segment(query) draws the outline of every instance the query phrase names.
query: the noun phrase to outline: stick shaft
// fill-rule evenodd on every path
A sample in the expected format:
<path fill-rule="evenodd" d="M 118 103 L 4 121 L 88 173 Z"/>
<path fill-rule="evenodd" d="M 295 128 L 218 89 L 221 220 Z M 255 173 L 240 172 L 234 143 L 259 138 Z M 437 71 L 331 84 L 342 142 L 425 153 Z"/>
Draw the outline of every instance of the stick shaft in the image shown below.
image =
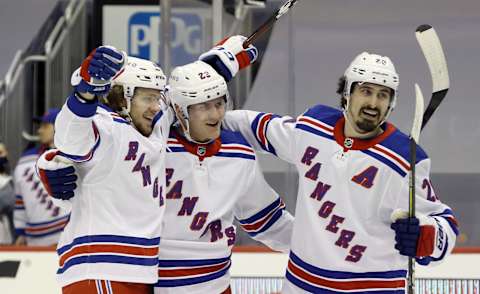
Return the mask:
<path fill-rule="evenodd" d="M 266 21 L 256 30 L 244 41 L 243 46 L 245 49 L 266 32 L 270 30 L 273 26 L 276 21 L 282 16 L 287 13 L 290 9 L 298 0 L 288 0 Z"/>

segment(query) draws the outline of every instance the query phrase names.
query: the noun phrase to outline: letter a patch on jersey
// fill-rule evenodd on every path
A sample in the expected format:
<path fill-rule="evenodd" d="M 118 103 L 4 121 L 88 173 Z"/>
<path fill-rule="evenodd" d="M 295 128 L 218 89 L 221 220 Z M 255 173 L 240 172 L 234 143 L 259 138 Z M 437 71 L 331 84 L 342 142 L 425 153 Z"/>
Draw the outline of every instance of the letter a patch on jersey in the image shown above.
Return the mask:
<path fill-rule="evenodd" d="M 378 168 L 374 166 L 371 166 L 366 169 L 360 173 L 354 176 L 353 175 L 352 181 L 366 188 L 370 188 L 373 186 L 375 177 L 376 177 L 378 170 Z"/>

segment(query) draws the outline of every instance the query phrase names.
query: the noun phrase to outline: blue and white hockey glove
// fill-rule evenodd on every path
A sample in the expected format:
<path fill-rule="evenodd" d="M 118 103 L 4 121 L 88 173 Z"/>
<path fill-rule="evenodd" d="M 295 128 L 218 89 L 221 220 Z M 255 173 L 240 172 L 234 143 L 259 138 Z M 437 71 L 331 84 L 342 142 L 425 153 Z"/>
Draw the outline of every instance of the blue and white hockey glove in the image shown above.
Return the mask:
<path fill-rule="evenodd" d="M 65 207 L 63 201 L 68 200 L 74 196 L 74 191 L 77 187 L 76 182 L 78 178 L 75 172 L 74 166 L 73 166 L 71 161 L 59 155 L 59 150 L 55 149 L 51 149 L 42 154 L 37 161 L 36 166 L 36 170 L 44 188 L 53 199 L 54 204 L 58 206 Z"/>
<path fill-rule="evenodd" d="M 222 75 L 227 82 L 231 80 L 238 72 L 240 70 L 255 62 L 258 56 L 258 51 L 255 46 L 251 45 L 245 49 L 243 47 L 243 43 L 246 39 L 246 37 L 239 35 L 229 37 L 221 41 L 214 47 L 208 51 L 200 55 L 199 60 L 206 62 L 210 65 L 221 75 Z"/>
<path fill-rule="evenodd" d="M 77 93 L 89 93 L 95 95 L 104 95 L 108 93 L 110 89 L 111 80 L 121 72 L 126 64 L 127 57 L 125 53 L 111 46 L 100 46 L 92 51 L 86 59 L 82 63 L 81 67 L 74 72 L 71 79 L 71 83 Z"/>
<path fill-rule="evenodd" d="M 430 256 L 434 251 L 436 236 L 436 231 L 435 220 L 431 217 L 420 215 L 418 217 L 408 217 L 408 212 L 401 210 L 397 210 L 392 213 L 392 222 L 391 227 L 395 232 L 395 239 L 396 243 L 395 247 L 400 253 L 402 255 L 419 258 Z M 420 263 L 421 260 L 416 259 Z"/>

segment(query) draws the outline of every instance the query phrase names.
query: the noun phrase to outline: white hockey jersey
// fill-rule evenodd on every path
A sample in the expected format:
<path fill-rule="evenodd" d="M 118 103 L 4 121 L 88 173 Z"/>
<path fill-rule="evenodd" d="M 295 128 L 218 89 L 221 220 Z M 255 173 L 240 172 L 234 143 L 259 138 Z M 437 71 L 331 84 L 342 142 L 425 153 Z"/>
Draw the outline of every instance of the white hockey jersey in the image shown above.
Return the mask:
<path fill-rule="evenodd" d="M 37 159 L 45 149 L 45 147 L 39 147 L 30 149 L 23 153 L 18 162 L 14 172 L 15 205 L 14 214 L 14 224 L 17 236 L 25 236 L 27 245 L 32 246 L 48 246 L 57 244 L 61 233 L 68 222 L 69 218 L 69 211 L 63 208 L 58 207 L 49 199 L 47 191 L 43 189 L 43 187 L 35 171 L 35 164 Z"/>
<path fill-rule="evenodd" d="M 395 248 L 394 232 L 390 227 L 392 210 L 399 208 L 408 211 L 409 138 L 389 123 L 383 124 L 384 132 L 373 140 L 346 139 L 343 133 L 345 121 L 341 110 L 319 105 L 308 110 L 296 119 L 249 111 L 236 111 L 226 114 L 227 125 L 234 130 L 240 130 L 250 143 L 295 165 L 299 175 L 299 187 L 291 249 L 283 293 L 376 293 L 404 293 L 406 285 L 407 257 L 400 255 Z M 431 216 L 436 222 L 436 247 L 432 256 L 425 258 L 433 263 L 444 259 L 453 249 L 458 231 L 457 224 L 450 208 L 441 203 L 434 191 L 429 177 L 430 160 L 422 149 L 418 146 L 416 168 L 416 213 Z"/>
<path fill-rule="evenodd" d="M 127 121 L 105 107 L 92 103 L 81 103 L 73 94 L 68 99 L 58 116 L 55 125 L 55 144 L 63 156 L 80 163 L 75 166 L 80 185 L 75 191 L 75 197 L 71 199 L 72 209 L 70 221 L 61 237 L 57 251 L 60 258 L 59 262 L 58 277 L 62 286 L 86 279 L 101 279 L 137 283 L 153 283 L 157 282 L 158 260 L 158 253 L 165 203 L 164 199 L 165 167 L 165 149 L 169 128 L 174 116 L 171 110 L 160 111 L 153 120 L 153 133 L 146 138 Z"/>
<path fill-rule="evenodd" d="M 238 220 L 244 230 L 253 238 L 264 243 L 274 250 L 288 252 L 290 246 L 293 218 L 285 209 L 285 205 L 279 196 L 266 182 L 258 165 L 254 151 L 240 134 L 229 131 L 222 131 L 220 138 L 208 144 L 199 145 L 189 142 L 172 130 L 168 143 L 168 150 L 166 163 L 167 189 L 166 197 L 167 205 L 164 219 L 165 223 L 159 253 L 159 280 L 155 287 L 155 293 L 189 294 L 220 293 L 228 288 L 230 281 L 229 273 L 231 250 L 235 242 L 236 228 L 233 224 L 234 218 Z"/>

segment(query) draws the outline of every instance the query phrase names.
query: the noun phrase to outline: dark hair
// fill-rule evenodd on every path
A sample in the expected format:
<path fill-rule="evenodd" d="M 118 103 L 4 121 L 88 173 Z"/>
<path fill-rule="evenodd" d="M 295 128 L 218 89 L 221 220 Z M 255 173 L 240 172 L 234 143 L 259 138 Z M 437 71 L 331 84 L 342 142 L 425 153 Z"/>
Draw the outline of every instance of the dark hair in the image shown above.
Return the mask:
<path fill-rule="evenodd" d="M 340 107 L 343 109 L 345 109 L 347 101 L 346 100 L 344 96 L 344 91 L 346 84 L 346 78 L 345 76 L 341 76 L 338 80 L 337 84 L 337 88 L 336 93 L 340 95 Z M 350 89 L 350 94 L 352 90 L 356 83 L 353 83 Z"/>
<path fill-rule="evenodd" d="M 115 112 L 121 114 L 121 110 L 127 106 L 126 101 L 124 97 L 124 93 L 123 86 L 119 85 L 114 85 L 110 90 L 107 96 L 103 99 L 102 103 L 103 103 L 109 107 Z"/>

